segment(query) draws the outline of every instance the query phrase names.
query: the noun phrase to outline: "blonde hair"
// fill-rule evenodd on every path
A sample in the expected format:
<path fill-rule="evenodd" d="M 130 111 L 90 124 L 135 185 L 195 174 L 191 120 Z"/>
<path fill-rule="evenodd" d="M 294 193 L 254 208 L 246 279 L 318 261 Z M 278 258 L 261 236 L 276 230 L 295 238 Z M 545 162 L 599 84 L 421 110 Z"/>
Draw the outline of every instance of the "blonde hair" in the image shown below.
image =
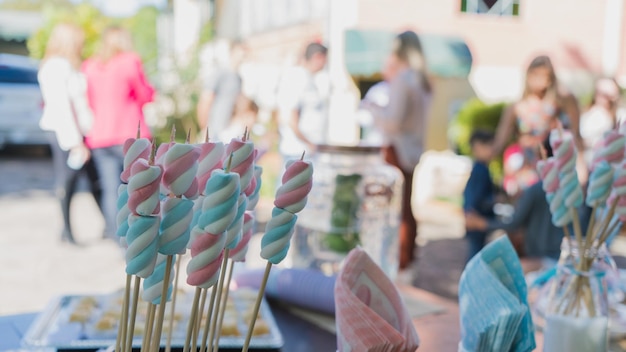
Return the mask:
<path fill-rule="evenodd" d="M 123 28 L 118 26 L 110 26 L 102 33 L 101 45 L 98 56 L 101 61 L 105 62 L 119 54 L 133 50 L 131 34 Z"/>
<path fill-rule="evenodd" d="M 532 60 L 527 68 L 525 81 L 525 85 L 523 94 L 523 98 L 528 97 L 531 93 L 528 81 L 528 78 L 532 71 L 538 68 L 544 68 L 548 70 L 550 82 L 546 92 L 546 97 L 556 100 L 558 98 L 557 79 L 554 67 L 551 60 L 547 55 L 541 55 L 536 57 Z"/>
<path fill-rule="evenodd" d="M 80 66 L 82 59 L 82 48 L 84 41 L 84 33 L 82 29 L 76 25 L 69 23 L 62 23 L 55 26 L 51 33 L 47 43 L 43 59 L 44 62 L 52 57 L 61 57 L 69 61 L 73 67 L 77 68 Z"/>

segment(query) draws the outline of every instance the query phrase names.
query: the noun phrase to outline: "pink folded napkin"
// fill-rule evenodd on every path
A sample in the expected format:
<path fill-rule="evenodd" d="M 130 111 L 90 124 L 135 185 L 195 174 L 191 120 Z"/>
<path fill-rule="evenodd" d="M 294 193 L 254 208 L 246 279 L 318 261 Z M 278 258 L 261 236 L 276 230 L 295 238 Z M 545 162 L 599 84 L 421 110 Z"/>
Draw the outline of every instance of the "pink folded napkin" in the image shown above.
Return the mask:
<path fill-rule="evenodd" d="M 413 352 L 419 347 L 419 338 L 408 312 L 395 286 L 382 271 L 362 249 L 356 247 L 348 255 L 338 276 L 335 287 L 335 302 L 338 348 L 340 352 L 356 351 L 361 352 L 387 351 L 392 352 Z"/>

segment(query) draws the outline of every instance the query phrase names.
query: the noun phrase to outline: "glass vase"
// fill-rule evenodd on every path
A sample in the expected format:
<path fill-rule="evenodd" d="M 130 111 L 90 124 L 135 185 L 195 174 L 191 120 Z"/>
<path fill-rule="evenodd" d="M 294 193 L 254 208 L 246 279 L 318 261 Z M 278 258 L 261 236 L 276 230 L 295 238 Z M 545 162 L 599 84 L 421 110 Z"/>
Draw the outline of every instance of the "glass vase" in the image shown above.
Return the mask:
<path fill-rule="evenodd" d="M 313 159 L 315 171 L 312 190 L 308 198 L 307 206 L 299 217 L 290 252 L 293 267 L 318 269 L 328 275 L 338 272 L 342 262 L 349 251 L 357 246 L 361 246 L 391 279 L 395 278 L 398 269 L 399 247 L 399 234 L 402 194 L 403 177 L 400 171 L 383 160 L 380 148 L 368 146 L 324 146 L 318 146 L 317 152 Z"/>
<path fill-rule="evenodd" d="M 608 338 L 609 304 L 606 274 L 614 269 L 614 263 L 605 245 L 598 246 L 594 245 L 581 251 L 576 239 L 564 238 L 561 248 L 561 256 L 557 265 L 557 271 L 549 292 L 548 305 L 545 312 L 544 352 L 575 351 L 584 351 L 597 352 L 608 351 Z"/>

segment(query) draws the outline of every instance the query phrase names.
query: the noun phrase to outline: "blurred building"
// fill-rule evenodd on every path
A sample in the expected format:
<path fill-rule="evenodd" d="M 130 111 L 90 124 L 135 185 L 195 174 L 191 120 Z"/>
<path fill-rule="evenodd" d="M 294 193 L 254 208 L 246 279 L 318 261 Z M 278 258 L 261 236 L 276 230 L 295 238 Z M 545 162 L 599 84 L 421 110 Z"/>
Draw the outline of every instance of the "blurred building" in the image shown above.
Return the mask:
<path fill-rule="evenodd" d="M 331 127 L 330 135 L 339 130 L 338 137 L 354 137 L 354 133 L 344 133 L 354 122 L 351 118 L 357 100 L 371 84 L 380 78 L 379 71 L 393 35 L 401 30 L 412 29 L 422 35 L 426 59 L 437 88 L 431 126 L 429 147 L 445 150 L 447 123 L 464 100 L 473 95 L 490 102 L 515 100 L 521 95 L 526 66 L 535 55 L 546 54 L 552 58 L 561 80 L 577 94 L 589 93 L 593 78 L 599 75 L 615 76 L 626 85 L 626 33 L 624 26 L 626 11 L 623 0 L 572 1 L 568 0 L 442 0 L 434 2 L 430 0 L 346 0 L 338 1 L 318 0 L 215 0 L 217 35 L 226 38 L 245 39 L 251 49 L 250 58 L 255 63 L 245 68 L 249 77 L 247 90 L 271 105 L 272 89 L 284 65 L 293 64 L 304 46 L 312 40 L 320 40 L 330 47 L 328 72 L 333 84 L 335 104 L 331 104 L 331 111 L 343 125 Z"/>
<path fill-rule="evenodd" d="M 420 32 L 460 36 L 466 41 L 472 52 L 473 62 L 471 81 L 478 95 L 485 100 L 508 100 L 516 98 L 521 93 L 525 66 L 536 54 L 547 54 L 552 58 L 561 78 L 574 90 L 579 93 L 586 88 L 591 74 L 616 76 L 626 85 L 626 61 L 624 55 L 626 48 L 626 32 L 624 26 L 626 11 L 623 0 L 572 1 L 568 0 L 442 0 L 435 3 L 427 0 L 393 0 L 385 2 L 385 11 L 381 11 L 380 2 L 373 0 L 360 0 L 358 4 L 359 18 L 358 27 L 384 29 L 413 28 Z"/>

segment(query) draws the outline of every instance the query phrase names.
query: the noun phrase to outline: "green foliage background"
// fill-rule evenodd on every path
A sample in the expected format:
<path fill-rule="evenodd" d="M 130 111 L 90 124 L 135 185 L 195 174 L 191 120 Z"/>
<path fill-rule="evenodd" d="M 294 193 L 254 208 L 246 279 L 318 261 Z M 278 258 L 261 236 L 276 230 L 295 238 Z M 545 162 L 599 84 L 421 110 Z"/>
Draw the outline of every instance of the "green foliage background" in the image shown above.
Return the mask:
<path fill-rule="evenodd" d="M 119 25 L 128 29 L 133 36 L 135 48 L 143 60 L 146 72 L 150 76 L 157 72 L 157 59 L 158 55 L 156 22 L 159 12 L 155 7 L 142 7 L 133 17 L 123 18 L 112 18 L 104 15 L 100 10 L 90 3 L 84 2 L 74 5 L 66 0 L 39 1 L 35 0 L 25 1 L 19 0 L 18 3 L 23 3 L 17 7 L 25 7 L 33 10 L 37 8 L 44 13 L 44 25 L 28 40 L 27 45 L 30 55 L 34 58 L 39 59 L 43 57 L 48 39 L 53 28 L 60 23 L 72 23 L 81 27 L 85 33 L 85 41 L 83 57 L 87 58 L 94 54 L 98 47 L 101 33 L 108 25 Z"/>
<path fill-rule="evenodd" d="M 449 133 L 460 154 L 471 156 L 471 149 L 469 144 L 469 140 L 473 131 L 479 129 L 495 132 L 506 104 L 507 103 L 487 104 L 476 98 L 472 98 L 465 102 L 455 119 L 451 124 Z M 492 161 L 489 167 L 493 178 L 496 184 L 501 183 L 503 171 L 502 159 L 499 157 Z"/>

